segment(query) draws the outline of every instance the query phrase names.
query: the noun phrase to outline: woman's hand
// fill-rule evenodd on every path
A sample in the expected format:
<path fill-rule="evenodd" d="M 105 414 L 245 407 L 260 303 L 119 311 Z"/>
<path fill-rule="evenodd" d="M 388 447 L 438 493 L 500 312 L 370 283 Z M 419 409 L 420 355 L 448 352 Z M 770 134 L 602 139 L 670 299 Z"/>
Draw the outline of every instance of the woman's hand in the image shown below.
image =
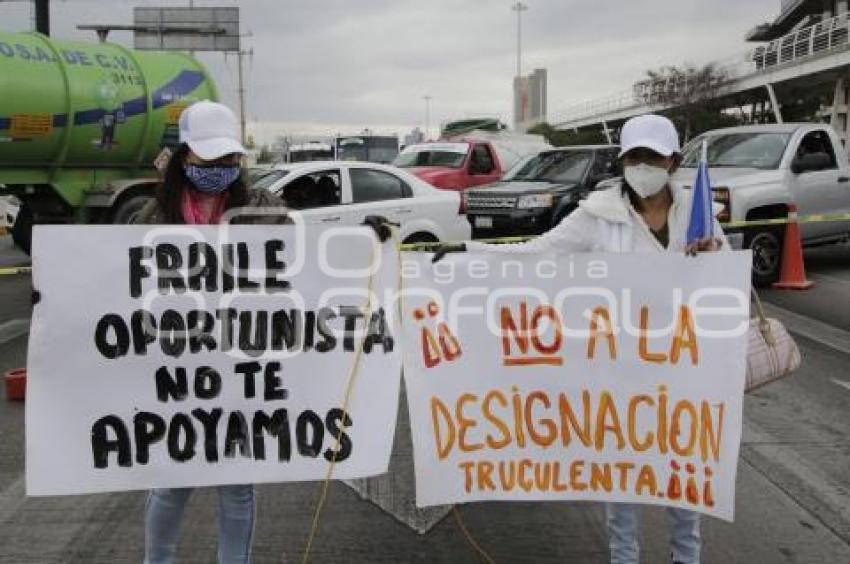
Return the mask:
<path fill-rule="evenodd" d="M 719 238 L 713 237 L 708 237 L 696 241 L 687 245 L 685 251 L 687 256 L 695 256 L 701 252 L 711 252 L 720 250 L 722 247 L 722 242 Z"/>
<path fill-rule="evenodd" d="M 390 222 L 386 217 L 375 215 L 367 215 L 361 224 L 372 228 L 381 243 L 386 241 L 392 237 L 391 225 L 392 226 L 398 227 L 398 224 Z"/>

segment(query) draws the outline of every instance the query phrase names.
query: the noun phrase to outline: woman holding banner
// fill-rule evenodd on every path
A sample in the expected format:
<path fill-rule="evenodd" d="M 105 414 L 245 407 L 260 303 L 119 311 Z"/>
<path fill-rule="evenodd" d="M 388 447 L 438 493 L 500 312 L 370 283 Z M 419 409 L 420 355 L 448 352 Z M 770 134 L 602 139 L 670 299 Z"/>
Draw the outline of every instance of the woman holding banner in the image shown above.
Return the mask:
<path fill-rule="evenodd" d="M 265 190 L 249 189 L 242 177 L 241 159 L 245 152 L 239 141 L 237 120 L 232 111 L 224 105 L 204 100 L 189 106 L 180 116 L 180 145 L 165 165 L 163 179 L 156 190 L 155 199 L 142 208 L 134 223 L 151 224 L 217 224 L 227 221 L 244 224 L 276 224 L 291 223 L 283 201 Z M 250 563 L 255 517 L 255 497 L 253 485 L 219 485 L 219 527 L 218 560 L 221 564 Z M 189 488 L 153 489 L 148 496 L 145 519 L 145 564 L 166 564 L 174 561 L 182 514 L 193 489 Z M 382 243 L 391 237 L 388 220 L 379 216 L 367 216 L 363 224 L 373 229 Z"/>
<path fill-rule="evenodd" d="M 690 254 L 730 248 L 716 219 L 711 218 L 707 223 L 713 224 L 713 236 L 688 243 L 688 231 L 691 209 L 690 194 L 671 183 L 671 175 L 681 163 L 681 151 L 677 132 L 671 121 L 659 115 L 644 115 L 628 120 L 622 129 L 620 157 L 624 168 L 624 179 L 621 186 L 592 193 L 575 211 L 554 228 L 536 239 L 520 244 L 496 245 L 477 242 L 467 242 L 459 248 L 445 249 L 509 253 L 537 253 L 555 250 L 569 252 L 686 252 Z M 638 530 L 639 504 L 607 504 L 608 530 L 612 564 L 637 564 L 639 560 Z M 700 558 L 699 514 L 685 509 L 668 508 L 672 559 L 674 563 L 698 563 Z M 433 259 L 438 260 L 445 251 L 440 251 Z"/>
<path fill-rule="evenodd" d="M 239 141 L 237 121 L 232 111 L 222 104 L 205 101 L 190 105 L 180 116 L 180 145 L 168 161 L 162 181 L 156 190 L 155 199 L 141 209 L 134 223 L 153 224 L 218 224 L 226 213 L 245 208 L 245 217 L 236 217 L 235 223 L 286 223 L 287 219 L 282 201 L 267 191 L 250 190 L 242 178 L 241 159 L 245 152 Z M 219 486 L 219 528 L 218 561 L 222 563 L 250 563 L 255 517 L 254 487 L 249 484 Z M 147 500 L 145 522 L 145 564 L 166 564 L 174 561 L 181 518 L 193 488 L 152 489 Z M 251 208 L 266 208 L 261 215 L 251 212 Z"/>

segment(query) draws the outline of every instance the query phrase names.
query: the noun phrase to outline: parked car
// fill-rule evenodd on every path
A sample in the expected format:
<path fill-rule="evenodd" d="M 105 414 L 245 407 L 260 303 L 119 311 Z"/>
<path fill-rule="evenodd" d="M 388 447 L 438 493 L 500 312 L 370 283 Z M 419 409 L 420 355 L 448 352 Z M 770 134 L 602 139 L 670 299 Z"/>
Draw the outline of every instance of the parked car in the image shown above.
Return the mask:
<path fill-rule="evenodd" d="M 460 137 L 447 141 L 424 143 L 407 146 L 392 163 L 396 166 L 404 168 L 426 182 L 441 189 L 461 191 L 471 187 L 488 184 L 496 181 L 521 159 L 528 155 L 551 147 L 542 136 L 504 132 L 482 132 L 472 132 L 469 137 Z"/>
<path fill-rule="evenodd" d="M 269 176 L 262 178 L 259 185 L 280 196 L 308 222 L 326 225 L 358 225 L 369 215 L 380 215 L 400 224 L 400 239 L 403 243 L 463 240 L 469 239 L 471 230 L 461 207 L 462 202 L 459 194 L 436 189 L 408 172 L 389 165 L 350 161 L 327 161 L 288 164 L 275 166 L 276 179 L 267 183 Z"/>
<path fill-rule="evenodd" d="M 674 177 L 688 188 L 693 183 L 700 157 L 703 138 L 708 141 L 708 159 L 715 200 L 725 206 L 719 217 L 721 221 L 755 220 L 787 217 L 789 204 L 796 204 L 800 215 L 850 213 L 850 169 L 846 150 L 832 128 L 828 124 L 790 123 L 738 127 L 710 131 L 696 138 L 685 148 L 683 165 Z M 779 225 L 732 229 L 728 232 L 742 241 L 742 246 L 753 250 L 753 280 L 758 286 L 777 281 L 780 273 L 785 226 Z M 850 237 L 850 221 L 802 223 L 800 227 L 802 243 L 808 246 L 845 241 Z"/>
<path fill-rule="evenodd" d="M 521 160 L 501 181 L 489 185 L 471 189 L 464 193 L 467 217 L 473 228 L 473 237 L 485 237 L 540 234 L 549 230 L 575 209 L 579 202 L 602 181 L 619 176 L 619 166 L 617 158 L 619 147 L 612 145 L 566 147 L 544 151 Z"/>
<path fill-rule="evenodd" d="M 433 186 L 446 190 L 461 191 L 470 187 L 490 183 L 498 179 L 503 173 L 502 166 L 492 147 L 487 142 L 471 143 L 467 142 L 447 143 L 440 142 L 413 145 L 407 146 L 392 163 L 396 166 L 405 169 Z"/>

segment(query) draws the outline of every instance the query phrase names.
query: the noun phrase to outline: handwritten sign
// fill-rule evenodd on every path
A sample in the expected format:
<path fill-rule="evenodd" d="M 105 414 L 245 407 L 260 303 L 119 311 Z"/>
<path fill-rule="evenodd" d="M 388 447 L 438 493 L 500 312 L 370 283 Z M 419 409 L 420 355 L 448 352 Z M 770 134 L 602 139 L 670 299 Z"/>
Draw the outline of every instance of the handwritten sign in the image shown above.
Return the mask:
<path fill-rule="evenodd" d="M 589 500 L 656 504 L 686 508 L 726 519 L 732 519 L 744 384 L 750 262 L 748 252 L 712 254 L 696 258 L 668 255 L 519 255 L 473 254 L 452 255 L 432 266 L 427 255 L 405 254 L 404 344 L 405 374 L 413 436 L 418 506 L 486 500 Z"/>
<path fill-rule="evenodd" d="M 352 228 L 339 239 L 300 226 L 176 227 L 164 226 L 40 226 L 35 229 L 33 283 L 43 298 L 34 308 L 29 347 L 29 371 L 26 422 L 28 495 L 50 495 L 150 488 L 323 479 L 331 461 L 336 461 L 336 478 L 366 477 L 387 471 L 395 421 L 400 377 L 400 353 L 381 300 L 397 281 L 396 253 L 389 245 L 378 246 L 370 229 Z M 344 397 L 351 374 L 355 379 L 347 410 Z"/>

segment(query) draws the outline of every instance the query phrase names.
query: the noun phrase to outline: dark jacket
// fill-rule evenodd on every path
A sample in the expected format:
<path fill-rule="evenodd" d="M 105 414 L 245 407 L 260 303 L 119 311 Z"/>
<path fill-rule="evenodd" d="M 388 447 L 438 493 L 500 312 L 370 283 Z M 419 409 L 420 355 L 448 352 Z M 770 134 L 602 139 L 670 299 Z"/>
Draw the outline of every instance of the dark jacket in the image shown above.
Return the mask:
<path fill-rule="evenodd" d="M 282 199 L 263 189 L 250 189 L 245 208 L 280 208 L 287 209 Z M 157 201 L 153 198 L 140 210 L 135 219 L 134 224 L 163 224 L 167 223 Z M 275 214 L 265 215 L 251 215 L 237 216 L 229 223 L 234 224 L 287 224 L 292 222 L 287 216 Z"/>

